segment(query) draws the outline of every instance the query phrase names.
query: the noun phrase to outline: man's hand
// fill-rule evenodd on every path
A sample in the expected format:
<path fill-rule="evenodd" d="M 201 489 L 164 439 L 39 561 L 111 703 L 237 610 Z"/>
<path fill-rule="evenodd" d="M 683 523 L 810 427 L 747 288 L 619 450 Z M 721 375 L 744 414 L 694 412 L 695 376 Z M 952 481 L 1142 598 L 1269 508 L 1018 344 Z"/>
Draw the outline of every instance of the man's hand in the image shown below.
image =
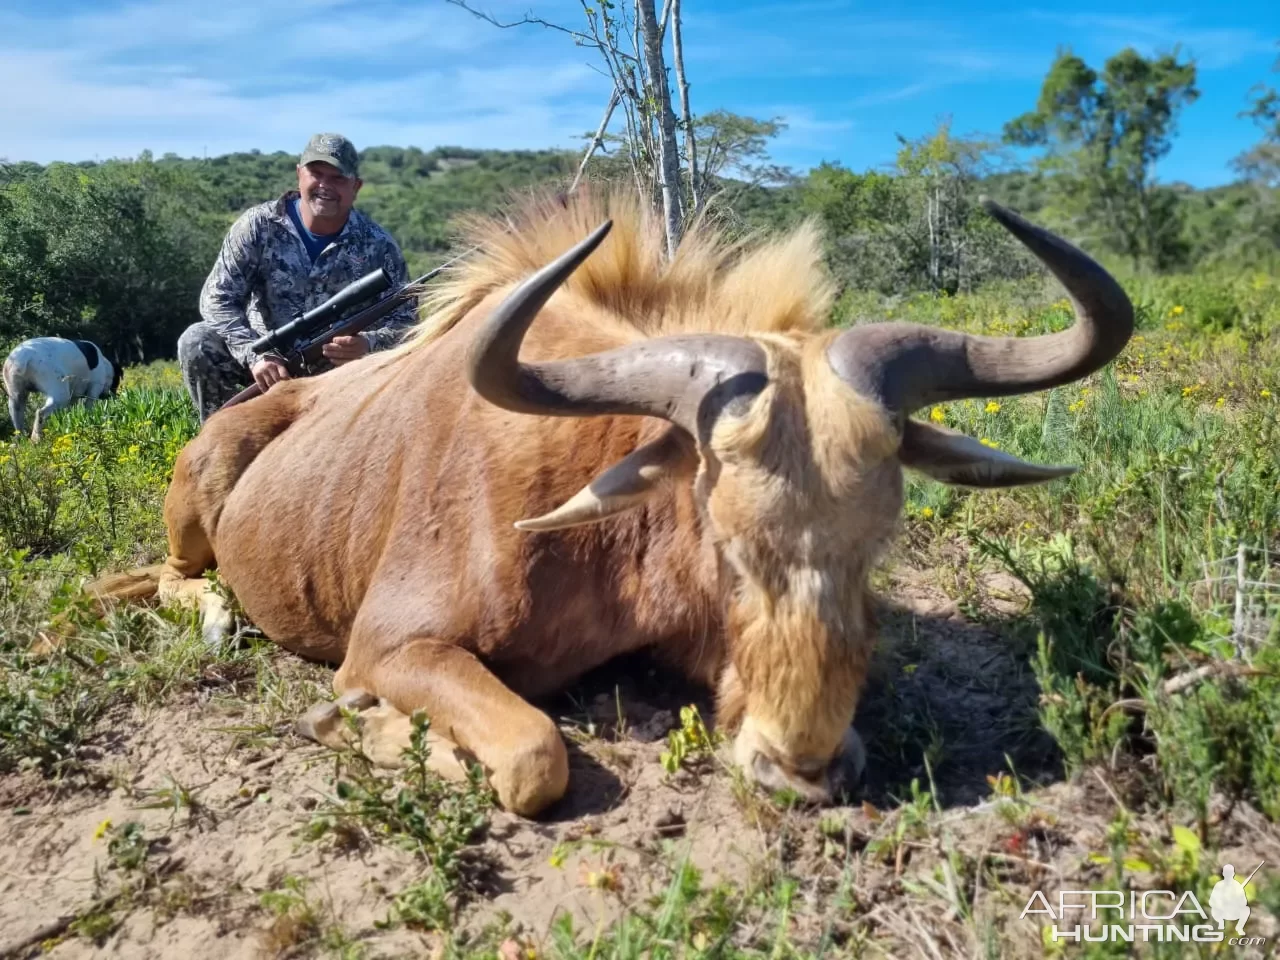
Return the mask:
<path fill-rule="evenodd" d="M 322 346 L 322 355 L 338 366 L 360 358 L 369 352 L 368 342 L 361 336 L 338 336 Z"/>
<path fill-rule="evenodd" d="M 290 379 L 290 375 L 286 367 L 276 359 L 266 356 L 251 367 L 251 373 L 257 386 L 265 393 L 276 383 L 285 380 Z"/>

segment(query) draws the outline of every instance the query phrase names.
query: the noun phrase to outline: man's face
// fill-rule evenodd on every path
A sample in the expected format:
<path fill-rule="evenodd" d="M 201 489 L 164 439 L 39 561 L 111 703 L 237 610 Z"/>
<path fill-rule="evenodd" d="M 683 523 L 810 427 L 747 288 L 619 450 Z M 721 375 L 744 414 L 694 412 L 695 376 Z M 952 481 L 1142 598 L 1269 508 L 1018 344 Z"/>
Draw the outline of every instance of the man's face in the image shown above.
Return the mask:
<path fill-rule="evenodd" d="M 358 177 L 346 177 L 333 165 L 318 160 L 297 167 L 300 196 L 314 217 L 330 219 L 345 219 L 354 203 L 362 182 Z"/>

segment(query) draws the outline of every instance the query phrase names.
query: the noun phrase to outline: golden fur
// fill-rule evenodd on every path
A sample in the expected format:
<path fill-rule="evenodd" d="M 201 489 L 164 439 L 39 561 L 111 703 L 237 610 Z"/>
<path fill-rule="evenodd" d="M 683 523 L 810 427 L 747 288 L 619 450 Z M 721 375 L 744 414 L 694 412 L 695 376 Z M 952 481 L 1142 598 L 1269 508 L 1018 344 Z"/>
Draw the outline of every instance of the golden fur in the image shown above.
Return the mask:
<path fill-rule="evenodd" d="M 599 188 L 581 191 L 566 205 L 551 193 L 536 193 L 504 217 L 473 215 L 462 218 L 462 246 L 482 249 L 449 270 L 421 302 L 427 315 L 400 350 L 415 351 L 439 338 L 489 295 L 514 285 L 566 250 L 606 219 L 612 219 L 615 227 L 600 248 L 570 276 L 558 295 L 602 311 L 600 318 L 620 340 L 695 332 L 731 334 L 816 333 L 826 326 L 836 289 L 822 266 L 821 234 L 814 221 L 808 221 L 782 238 L 747 237 L 733 242 L 704 219 L 693 223 L 670 263 L 666 257 L 665 235 L 660 218 L 640 204 L 633 189 Z"/>
<path fill-rule="evenodd" d="M 788 785 L 823 795 L 829 765 L 845 751 L 872 644 L 866 575 L 894 528 L 902 497 L 897 431 L 884 411 L 849 390 L 824 360 L 833 287 L 822 269 L 820 233 L 809 223 L 780 238 L 731 242 L 708 224 L 696 224 L 668 265 L 660 222 L 625 191 L 591 191 L 566 202 L 538 194 L 503 218 L 471 218 L 464 238 L 485 248 L 450 271 L 424 304 L 428 315 L 405 345 L 314 378 L 277 385 L 265 396 L 213 416 L 179 458 L 165 507 L 171 553 L 163 568 L 98 583 L 99 594 L 137 597 L 139 580 L 196 580 L 215 562 L 249 616 L 271 639 L 298 653 L 338 663 L 337 690 L 366 689 L 400 712 L 426 709 L 436 732 L 486 765 L 503 804 L 522 813 L 535 814 L 563 794 L 568 776 L 564 746 L 552 721 L 523 698 L 546 694 L 620 653 L 643 648 L 717 690 L 720 724 L 740 730 L 737 754 Z M 741 416 L 723 418 L 704 447 L 689 438 L 659 446 L 667 479 L 603 522 L 530 534 L 514 523 L 553 511 L 611 465 L 676 428 L 642 417 L 561 418 L 514 414 L 481 401 L 464 378 L 466 350 L 485 319 L 511 287 L 608 218 L 613 231 L 540 312 L 523 343 L 523 358 L 573 357 L 645 337 L 698 331 L 751 336 L 768 356 L 769 383 Z"/>

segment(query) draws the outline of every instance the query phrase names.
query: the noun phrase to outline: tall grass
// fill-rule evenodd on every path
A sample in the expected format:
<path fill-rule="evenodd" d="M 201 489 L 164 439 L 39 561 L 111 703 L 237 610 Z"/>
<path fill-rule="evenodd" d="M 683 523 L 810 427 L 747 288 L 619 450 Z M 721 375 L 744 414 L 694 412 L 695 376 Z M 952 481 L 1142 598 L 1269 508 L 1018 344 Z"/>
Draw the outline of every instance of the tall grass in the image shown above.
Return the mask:
<path fill-rule="evenodd" d="M 924 552 L 965 541 L 977 559 L 996 563 L 1023 580 L 1032 593 L 1032 608 L 1020 626 L 1042 689 L 1042 718 L 1072 768 L 1115 752 L 1118 747 L 1157 754 L 1158 792 L 1171 805 L 1186 807 L 1203 821 L 1214 789 L 1250 799 L 1272 818 L 1280 814 L 1280 703 L 1276 695 L 1280 608 L 1280 283 L 1261 276 L 1229 279 L 1168 278 L 1136 285 L 1141 329 L 1114 364 L 1088 380 L 1033 396 L 939 405 L 924 415 L 1017 456 L 1039 462 L 1077 465 L 1078 473 L 1045 485 L 997 493 L 965 491 L 913 476 L 908 482 L 908 538 Z M 932 301 L 936 313 L 973 332 L 1027 335 L 1061 328 L 1071 320 L 1065 301 L 1030 303 L 1017 321 L 1006 299 L 977 295 Z M 899 308 L 912 320 L 924 320 L 931 305 L 918 298 Z"/>
<path fill-rule="evenodd" d="M 141 377 L 129 370 L 117 397 L 92 404 L 78 404 L 55 414 L 48 422 L 43 443 L 36 445 L 15 434 L 0 442 L 0 547 L 28 550 L 34 557 L 67 554 L 92 573 L 108 562 L 134 562 L 163 548 L 164 534 L 160 510 L 175 458 L 199 427 L 193 409 L 174 374 L 153 368 Z"/>

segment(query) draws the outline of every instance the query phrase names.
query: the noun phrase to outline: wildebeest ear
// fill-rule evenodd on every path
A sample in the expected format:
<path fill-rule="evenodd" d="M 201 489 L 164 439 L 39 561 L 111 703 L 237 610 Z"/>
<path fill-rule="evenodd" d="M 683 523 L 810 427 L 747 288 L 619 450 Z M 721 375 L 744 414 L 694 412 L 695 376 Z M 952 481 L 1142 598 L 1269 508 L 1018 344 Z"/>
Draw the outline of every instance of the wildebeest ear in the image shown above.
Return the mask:
<path fill-rule="evenodd" d="M 914 420 L 908 419 L 898 457 L 902 464 L 948 484 L 988 488 L 1024 485 L 1043 482 L 1072 474 L 1078 469 L 1073 466 L 1049 466 L 1033 464 L 983 444 L 963 434 Z"/>
<path fill-rule="evenodd" d="M 692 474 L 697 464 L 697 455 L 689 436 L 681 429 L 672 425 L 657 439 L 641 446 L 599 475 L 573 497 L 558 508 L 539 517 L 517 521 L 516 528 L 528 531 L 554 530 L 599 521 L 640 505 L 663 480 Z"/>

